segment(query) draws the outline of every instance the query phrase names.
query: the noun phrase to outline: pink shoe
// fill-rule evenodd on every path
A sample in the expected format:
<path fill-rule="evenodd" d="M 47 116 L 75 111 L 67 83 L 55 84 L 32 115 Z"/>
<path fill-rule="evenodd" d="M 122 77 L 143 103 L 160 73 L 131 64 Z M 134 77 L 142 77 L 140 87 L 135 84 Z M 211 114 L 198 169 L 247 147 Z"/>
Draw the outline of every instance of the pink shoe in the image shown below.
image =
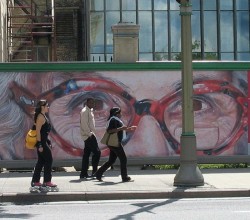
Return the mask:
<path fill-rule="evenodd" d="M 44 185 L 47 186 L 52 187 L 56 187 L 57 185 L 51 182 L 45 182 Z"/>
<path fill-rule="evenodd" d="M 30 185 L 34 186 L 38 186 L 39 187 L 43 185 L 39 182 L 34 182 Z"/>

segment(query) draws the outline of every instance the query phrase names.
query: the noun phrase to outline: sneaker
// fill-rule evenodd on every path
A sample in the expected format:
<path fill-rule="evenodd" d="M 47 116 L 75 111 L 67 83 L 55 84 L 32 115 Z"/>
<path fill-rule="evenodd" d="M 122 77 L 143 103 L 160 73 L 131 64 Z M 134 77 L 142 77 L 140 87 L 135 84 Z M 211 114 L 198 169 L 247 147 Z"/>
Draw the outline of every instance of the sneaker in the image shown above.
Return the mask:
<path fill-rule="evenodd" d="M 36 186 L 39 187 L 43 185 L 39 182 L 32 182 L 31 185 L 32 187 Z"/>
<path fill-rule="evenodd" d="M 128 176 L 128 177 L 122 179 L 122 182 L 128 182 L 132 181 L 131 177 Z"/>
<path fill-rule="evenodd" d="M 100 176 L 96 174 L 95 173 L 95 177 L 97 180 L 102 182 L 103 180 L 102 181 L 102 176 Z"/>
<path fill-rule="evenodd" d="M 80 175 L 80 179 L 85 179 L 83 178 L 89 179 L 87 178 L 92 178 L 92 176 L 90 176 L 87 174 L 85 175 Z"/>
<path fill-rule="evenodd" d="M 95 173 L 90 176 L 94 178 L 96 177 L 96 173 Z M 104 177 L 105 175 L 103 173 L 101 177 Z"/>
<path fill-rule="evenodd" d="M 56 187 L 57 185 L 51 182 L 46 182 L 45 181 L 44 186 L 52 187 Z"/>

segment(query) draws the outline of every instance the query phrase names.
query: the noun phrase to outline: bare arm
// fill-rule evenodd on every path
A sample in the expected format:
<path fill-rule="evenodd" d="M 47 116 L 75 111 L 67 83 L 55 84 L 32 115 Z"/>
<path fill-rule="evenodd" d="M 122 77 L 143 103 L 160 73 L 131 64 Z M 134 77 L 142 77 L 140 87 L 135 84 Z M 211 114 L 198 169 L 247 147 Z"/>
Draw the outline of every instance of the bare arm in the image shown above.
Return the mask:
<path fill-rule="evenodd" d="M 131 127 L 125 126 L 124 126 L 117 128 L 108 130 L 107 132 L 110 133 L 116 133 L 122 130 L 128 131 L 132 131 L 136 129 L 136 126 L 129 126 Z"/>
<path fill-rule="evenodd" d="M 36 121 L 36 126 L 37 138 L 37 142 L 41 142 L 41 133 L 40 133 L 42 125 L 45 123 L 45 118 L 40 114 L 39 114 Z"/>

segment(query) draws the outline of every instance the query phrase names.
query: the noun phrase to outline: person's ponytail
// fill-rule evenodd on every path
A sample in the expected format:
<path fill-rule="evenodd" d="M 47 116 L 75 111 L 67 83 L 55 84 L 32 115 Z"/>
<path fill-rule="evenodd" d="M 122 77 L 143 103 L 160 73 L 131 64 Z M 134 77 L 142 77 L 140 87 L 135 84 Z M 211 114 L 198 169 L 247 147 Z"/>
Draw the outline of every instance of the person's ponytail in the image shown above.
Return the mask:
<path fill-rule="evenodd" d="M 41 112 L 41 107 L 47 105 L 47 101 L 45 100 L 40 100 L 37 104 L 35 110 L 34 118 L 34 122 L 35 124 L 38 116 Z"/>

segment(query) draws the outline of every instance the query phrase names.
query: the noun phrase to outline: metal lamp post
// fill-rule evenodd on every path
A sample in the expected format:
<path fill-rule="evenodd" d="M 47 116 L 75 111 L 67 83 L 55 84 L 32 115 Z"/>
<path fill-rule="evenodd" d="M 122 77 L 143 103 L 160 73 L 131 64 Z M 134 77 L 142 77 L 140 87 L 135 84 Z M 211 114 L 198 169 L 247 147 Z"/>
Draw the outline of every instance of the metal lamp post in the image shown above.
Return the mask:
<path fill-rule="evenodd" d="M 182 124 L 181 145 L 180 162 L 180 166 L 178 171 L 174 179 L 174 186 L 200 186 L 204 185 L 204 179 L 200 170 L 197 165 L 196 142 L 196 137 L 194 131 L 194 123 L 193 100 L 193 86 L 192 63 L 192 43 L 191 22 L 192 6 L 189 0 L 177 0 L 178 3 L 180 3 L 181 29 L 181 40 L 182 62 Z"/>

